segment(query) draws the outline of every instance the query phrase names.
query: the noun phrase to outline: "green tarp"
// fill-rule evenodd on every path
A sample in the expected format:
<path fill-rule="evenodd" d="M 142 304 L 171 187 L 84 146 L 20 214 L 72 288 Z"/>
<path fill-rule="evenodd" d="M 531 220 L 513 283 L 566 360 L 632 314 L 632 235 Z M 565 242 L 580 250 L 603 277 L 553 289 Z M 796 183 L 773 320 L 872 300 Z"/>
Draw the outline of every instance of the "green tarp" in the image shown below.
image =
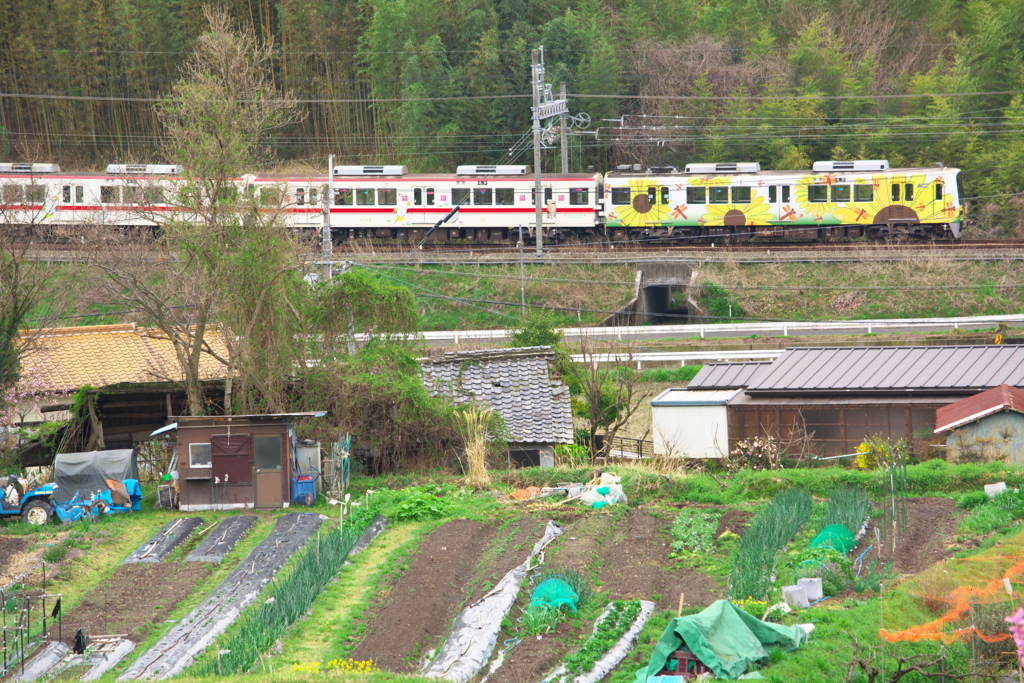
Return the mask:
<path fill-rule="evenodd" d="M 552 576 L 541 582 L 534 591 L 531 597 L 531 605 L 543 605 L 550 608 L 557 609 L 564 605 L 568 605 L 573 612 L 577 612 L 577 605 L 579 597 L 566 580 L 557 576 Z"/>
<path fill-rule="evenodd" d="M 647 666 L 637 672 L 635 683 L 647 683 L 648 676 L 655 676 L 662 670 L 670 654 L 685 644 L 720 679 L 735 680 L 769 655 L 766 648 L 778 647 L 787 652 L 797 648 L 808 638 L 806 633 L 800 626 L 787 626 L 761 621 L 725 600 L 718 600 L 698 614 L 673 619 L 661 637 Z"/>
<path fill-rule="evenodd" d="M 854 536 L 845 526 L 838 524 L 834 524 L 825 527 L 810 543 L 810 548 L 817 548 L 826 546 L 831 547 L 842 554 L 846 554 L 858 544 Z"/>

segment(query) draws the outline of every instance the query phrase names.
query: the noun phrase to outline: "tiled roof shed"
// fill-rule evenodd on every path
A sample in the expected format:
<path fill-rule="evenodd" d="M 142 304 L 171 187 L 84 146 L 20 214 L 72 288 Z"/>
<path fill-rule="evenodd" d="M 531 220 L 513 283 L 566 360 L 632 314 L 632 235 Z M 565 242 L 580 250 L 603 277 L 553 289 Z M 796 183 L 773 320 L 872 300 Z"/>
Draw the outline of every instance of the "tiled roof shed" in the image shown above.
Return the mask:
<path fill-rule="evenodd" d="M 569 390 L 563 382 L 551 376 L 555 356 L 549 347 L 528 347 L 522 348 L 446 353 L 439 359 L 421 359 L 424 384 L 432 396 L 447 395 L 458 405 L 474 400 L 489 406 L 503 417 L 513 443 L 569 444 L 573 442 L 573 426 Z"/>
<path fill-rule="evenodd" d="M 878 347 L 805 348 L 788 349 L 746 388 L 749 395 L 850 395 L 935 394 L 958 395 L 971 394 L 1004 384 L 1024 385 L 1024 345 L 988 346 Z"/>
<path fill-rule="evenodd" d="M 960 400 L 938 409 L 936 413 L 936 434 L 974 422 L 988 415 L 1005 410 L 1024 413 L 1024 390 L 1004 384 L 997 387 Z"/>
<path fill-rule="evenodd" d="M 726 389 L 745 388 L 771 366 L 773 362 L 723 362 L 724 363 L 707 363 L 687 386 L 687 390 Z"/>

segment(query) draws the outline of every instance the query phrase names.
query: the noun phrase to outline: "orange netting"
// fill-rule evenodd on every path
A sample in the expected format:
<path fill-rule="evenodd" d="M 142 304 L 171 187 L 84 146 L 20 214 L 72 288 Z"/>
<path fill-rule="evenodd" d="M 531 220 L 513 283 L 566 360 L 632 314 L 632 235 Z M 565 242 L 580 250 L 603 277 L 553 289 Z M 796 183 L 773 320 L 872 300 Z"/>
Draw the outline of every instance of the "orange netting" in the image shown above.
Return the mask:
<path fill-rule="evenodd" d="M 972 605 L 1004 601 L 1008 598 L 1007 583 L 1024 575 L 1024 559 L 1014 558 L 1018 561 L 1012 565 L 998 578 L 990 581 L 981 587 L 961 585 L 951 591 L 942 601 L 950 603 L 951 607 L 940 617 L 932 621 L 902 631 L 879 630 L 879 636 L 889 642 L 931 640 L 940 640 L 948 645 L 957 640 L 967 640 L 972 634 L 989 643 L 999 642 L 1009 638 L 1009 634 L 1003 633 L 990 636 L 982 634 L 975 627 L 967 627 L 948 632 L 942 631 L 946 625 L 970 616 Z M 974 561 L 1000 562 L 1009 558 L 1004 556 L 1000 558 L 985 557 L 965 558 Z M 944 569 L 940 569 L 944 575 L 949 573 Z"/>

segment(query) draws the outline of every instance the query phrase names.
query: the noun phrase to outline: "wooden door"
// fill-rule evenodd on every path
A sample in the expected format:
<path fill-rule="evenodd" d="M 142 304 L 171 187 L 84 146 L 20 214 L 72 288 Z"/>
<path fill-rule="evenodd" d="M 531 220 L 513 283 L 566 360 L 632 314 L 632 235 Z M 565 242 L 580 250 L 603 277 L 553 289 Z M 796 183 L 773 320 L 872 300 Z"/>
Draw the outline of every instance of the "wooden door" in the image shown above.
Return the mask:
<path fill-rule="evenodd" d="M 282 506 L 285 500 L 285 469 L 283 463 L 283 436 L 255 436 L 254 441 L 254 452 L 256 484 L 255 500 L 258 508 L 277 508 Z"/>

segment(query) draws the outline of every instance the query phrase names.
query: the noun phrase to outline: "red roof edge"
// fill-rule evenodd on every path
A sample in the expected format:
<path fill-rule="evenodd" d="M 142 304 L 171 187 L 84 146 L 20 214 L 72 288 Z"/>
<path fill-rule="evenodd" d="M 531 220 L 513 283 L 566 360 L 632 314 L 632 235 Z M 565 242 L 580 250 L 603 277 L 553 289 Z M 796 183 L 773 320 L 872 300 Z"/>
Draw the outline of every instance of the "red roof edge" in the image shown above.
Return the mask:
<path fill-rule="evenodd" d="M 936 425 L 934 433 L 938 433 L 973 422 L 989 414 L 1003 410 L 1011 410 L 1024 414 L 1024 390 L 1004 384 L 993 388 L 955 402 L 940 408 L 936 412 Z"/>

